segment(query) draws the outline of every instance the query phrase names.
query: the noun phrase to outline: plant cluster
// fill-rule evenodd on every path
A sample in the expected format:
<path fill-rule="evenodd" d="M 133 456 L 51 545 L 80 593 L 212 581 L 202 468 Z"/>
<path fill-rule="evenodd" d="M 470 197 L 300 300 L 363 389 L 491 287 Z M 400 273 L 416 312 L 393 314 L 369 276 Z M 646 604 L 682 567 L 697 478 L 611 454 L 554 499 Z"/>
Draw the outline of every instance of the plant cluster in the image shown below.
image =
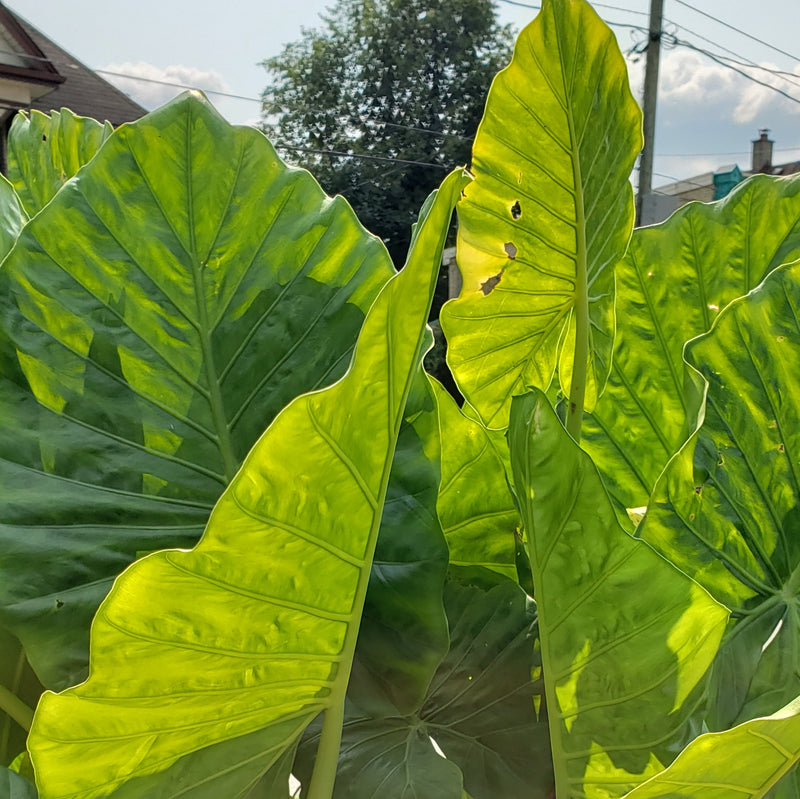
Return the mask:
<path fill-rule="evenodd" d="M 227 125 L 198 95 L 188 94 L 116 132 L 66 112 L 17 118 L 11 131 L 9 178 L 0 184 L 0 647 L 0 794 L 18 799 L 288 798 L 291 774 L 307 799 L 497 799 L 726 799 L 737 796 L 795 799 L 800 793 L 800 324 L 800 179 L 751 178 L 718 204 L 686 206 L 661 226 L 634 231 L 630 172 L 641 143 L 641 120 L 614 37 L 584 0 L 546 0 L 490 90 L 469 170 L 455 169 L 421 207 L 404 268 L 396 274 L 384 245 L 362 227 L 343 198 L 328 198 L 306 171 L 285 167 L 261 132 Z M 466 400 L 462 408 L 421 367 L 432 339 L 426 323 L 454 207 L 463 290 L 441 313 L 451 371 Z"/>

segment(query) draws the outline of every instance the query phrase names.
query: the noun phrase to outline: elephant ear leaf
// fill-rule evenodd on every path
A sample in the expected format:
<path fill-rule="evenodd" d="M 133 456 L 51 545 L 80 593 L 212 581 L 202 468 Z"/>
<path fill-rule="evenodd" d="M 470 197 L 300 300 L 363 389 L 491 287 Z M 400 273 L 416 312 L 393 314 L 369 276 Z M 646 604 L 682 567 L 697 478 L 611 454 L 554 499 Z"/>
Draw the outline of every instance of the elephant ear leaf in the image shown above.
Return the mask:
<path fill-rule="evenodd" d="M 474 143 L 471 169 L 476 177 L 458 206 L 459 227 L 456 253 L 463 280 L 459 298 L 444 307 L 441 320 L 448 342 L 448 361 L 462 392 L 490 428 L 507 425 L 510 397 L 531 385 L 547 389 L 557 366 L 563 393 L 569 396 L 575 375 L 575 394 L 584 395 L 589 409 L 602 391 L 608 375 L 614 335 L 614 265 L 624 252 L 633 226 L 633 194 L 628 178 L 641 144 L 641 113 L 629 90 L 626 65 L 612 33 L 585 1 L 544 0 L 540 14 L 519 36 L 511 64 L 496 77 L 489 94 L 484 115 Z"/>
<path fill-rule="evenodd" d="M 756 288 L 773 269 L 800 258 L 800 176 L 777 178 L 761 175 L 748 179 L 723 200 L 712 204 L 690 203 L 662 225 L 634 230 L 627 254 L 616 267 L 617 299 L 617 330 L 612 368 L 607 388 L 592 413 L 584 418 L 581 443 L 599 469 L 625 526 L 629 526 L 625 509 L 644 507 L 662 470 L 695 428 L 698 402 L 685 391 L 683 356 L 684 342 L 706 333 L 717 316 L 731 302 Z"/>
<path fill-rule="evenodd" d="M 48 203 L 66 181 L 75 175 L 82 166 L 90 161 L 114 130 L 108 121 L 102 124 L 90 118 L 77 116 L 66 108 L 47 115 L 39 111 L 21 112 L 14 118 L 8 137 L 8 176 L 29 216 L 35 215 Z"/>
<path fill-rule="evenodd" d="M 627 794 L 623 799 L 730 799 L 735 796 L 762 799 L 767 796 L 783 799 L 791 799 L 799 794 L 791 772 L 800 762 L 800 698 L 771 716 L 752 720 L 724 732 L 705 734 L 694 740 L 668 768 Z"/>
<path fill-rule="evenodd" d="M 800 477 L 800 262 L 776 268 L 752 293 L 731 303 L 718 317 L 710 332 L 687 344 L 684 357 L 708 385 L 702 425 L 669 464 L 657 484 L 639 534 L 734 612 L 735 621 L 715 665 L 715 727 L 719 728 L 774 712 L 800 693 L 797 657 L 800 645 Z"/>
<path fill-rule="evenodd" d="M 251 128 L 231 126 L 200 96 L 187 93 L 139 121 L 116 130 L 94 158 L 25 227 L 0 271 L 0 523 L 0 624 L 15 632 L 44 685 L 57 690 L 85 679 L 90 621 L 115 576 L 140 554 L 167 547 L 190 547 L 199 539 L 212 507 L 255 442 L 279 411 L 297 395 L 330 384 L 344 374 L 367 309 L 393 272 L 386 248 L 360 225 L 343 198 L 330 199 L 307 172 L 285 166 L 263 134 Z"/>
<path fill-rule="evenodd" d="M 726 625 L 728 612 L 693 581 L 656 553 L 649 545 L 628 535 L 619 525 L 596 468 L 565 431 L 543 393 L 533 392 L 513 399 L 509 435 L 515 486 L 527 534 L 538 615 L 545 689 L 556 779 L 556 795 L 561 799 L 601 799 L 620 794 L 659 772 L 696 732 L 696 712 L 703 698 L 707 675 Z"/>
<path fill-rule="evenodd" d="M 345 697 L 395 446 L 413 376 L 419 364 L 425 326 L 452 209 L 467 178 L 456 171 L 445 180 L 420 230 L 405 269 L 388 283 L 368 312 L 348 375 L 328 389 L 300 396 L 282 411 L 248 455 L 242 467 L 216 505 L 200 543 L 191 551 L 161 551 L 137 561 L 118 578 L 92 623 L 90 679 L 60 695 L 45 694 L 37 710 L 28 744 L 41 790 L 46 796 L 94 799 L 129 784 L 164 771 L 163 794 L 148 788 L 146 796 L 163 795 L 182 773 L 191 773 L 197 787 L 214 781 L 218 796 L 243 797 L 279 761 L 286 763 L 302 731 L 315 716 L 324 711 L 322 737 L 308 794 L 311 799 L 330 795 L 336 771 Z"/>

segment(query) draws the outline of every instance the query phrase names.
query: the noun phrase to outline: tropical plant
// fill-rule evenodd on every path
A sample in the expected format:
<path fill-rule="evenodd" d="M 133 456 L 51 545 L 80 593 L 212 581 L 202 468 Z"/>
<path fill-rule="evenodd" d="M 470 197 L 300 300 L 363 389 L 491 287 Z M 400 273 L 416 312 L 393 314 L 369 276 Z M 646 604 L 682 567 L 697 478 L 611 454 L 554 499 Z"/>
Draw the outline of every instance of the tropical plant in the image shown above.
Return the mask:
<path fill-rule="evenodd" d="M 28 140 L 25 164 L 52 164 L 48 126 L 64 128 L 58 152 L 83 152 L 81 168 L 37 209 L 5 182 L 0 189 L 7 254 L 0 267 L 0 710 L 0 793 L 17 798 L 288 797 L 291 774 L 309 798 L 578 799 L 748 796 L 795 799 L 800 792 L 800 663 L 800 179 L 753 178 L 715 206 L 689 205 L 660 227 L 634 231 L 629 173 L 641 142 L 640 119 L 613 36 L 583 0 L 547 0 L 489 94 L 469 173 L 457 168 L 423 204 L 401 273 L 340 197 L 330 201 L 306 172 L 285 167 L 260 132 L 228 126 L 199 96 L 188 95 L 89 146 L 99 127 L 61 113 Z M 458 212 L 462 293 L 443 313 L 450 368 L 467 401 L 462 408 L 422 369 L 428 312 L 453 207 Z"/>

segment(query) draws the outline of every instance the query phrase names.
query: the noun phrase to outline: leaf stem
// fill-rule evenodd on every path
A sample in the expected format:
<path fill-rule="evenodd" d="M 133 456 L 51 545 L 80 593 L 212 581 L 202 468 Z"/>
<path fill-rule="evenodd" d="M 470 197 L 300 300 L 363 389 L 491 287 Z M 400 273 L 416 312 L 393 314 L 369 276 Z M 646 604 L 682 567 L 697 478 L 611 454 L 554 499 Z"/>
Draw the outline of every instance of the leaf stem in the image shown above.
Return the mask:
<path fill-rule="evenodd" d="M 33 719 L 34 711 L 6 687 L 0 684 L 0 709 L 6 713 L 24 729 L 29 732 Z"/>
<path fill-rule="evenodd" d="M 330 792 L 336 777 L 343 724 L 344 720 L 344 695 L 341 699 L 325 710 L 320 740 L 316 755 L 312 777 L 309 788 L 307 799 L 330 799 Z"/>

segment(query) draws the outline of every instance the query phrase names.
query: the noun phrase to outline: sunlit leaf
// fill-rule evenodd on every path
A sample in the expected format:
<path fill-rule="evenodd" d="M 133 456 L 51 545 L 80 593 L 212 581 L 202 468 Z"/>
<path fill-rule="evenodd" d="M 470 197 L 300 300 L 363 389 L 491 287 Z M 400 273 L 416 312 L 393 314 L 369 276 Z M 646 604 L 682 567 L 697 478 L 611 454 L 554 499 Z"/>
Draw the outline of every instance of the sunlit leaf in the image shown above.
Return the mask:
<path fill-rule="evenodd" d="M 109 122 L 102 124 L 92 119 L 75 115 L 69 109 L 53 110 L 49 116 L 39 111 L 21 112 L 15 116 L 8 135 L 7 159 L 8 163 L 8 176 L 29 216 L 35 215 L 47 204 L 67 180 L 74 176 L 80 168 L 92 159 L 106 139 L 111 135 L 113 129 Z"/>
<path fill-rule="evenodd" d="M 702 702 L 705 677 L 722 637 L 728 614 L 702 588 L 651 549 L 649 545 L 628 535 L 619 525 L 595 467 L 564 430 L 543 393 L 533 392 L 513 400 L 509 433 L 515 486 L 527 533 L 535 593 L 558 799 L 602 799 L 618 796 L 663 769 L 698 731 L 695 715 Z"/>
<path fill-rule="evenodd" d="M 617 267 L 617 333 L 612 370 L 605 394 L 582 425 L 582 444 L 600 470 L 624 526 L 631 528 L 624 509 L 645 506 L 662 469 L 694 429 L 695 421 L 690 412 L 696 405 L 685 391 L 682 355 L 684 342 L 706 332 L 723 307 L 757 286 L 771 270 L 800 256 L 800 176 L 781 179 L 757 175 L 737 187 L 726 199 L 712 205 L 693 203 L 681 209 L 663 225 L 635 230 L 627 255 Z"/>
<path fill-rule="evenodd" d="M 440 320 L 448 340 L 448 360 L 461 390 L 491 428 L 507 425 L 511 396 L 532 384 L 546 390 L 557 367 L 563 392 L 569 394 L 572 379 L 576 324 L 589 336 L 589 367 L 585 382 L 587 407 L 591 407 L 604 387 L 610 366 L 614 334 L 614 265 L 624 252 L 633 226 L 633 194 L 628 178 L 642 142 L 640 111 L 629 90 L 626 66 L 612 32 L 584 0 L 544 0 L 540 14 L 519 36 L 511 64 L 495 78 L 473 149 L 472 170 L 476 176 L 459 205 L 458 260 L 463 279 L 460 297 L 444 307 Z"/>
<path fill-rule="evenodd" d="M 413 375 L 421 360 L 421 343 L 449 220 L 465 178 L 456 171 L 446 179 L 419 234 L 405 269 L 384 288 L 367 315 L 349 374 L 330 388 L 299 397 L 281 412 L 250 453 L 215 507 L 201 541 L 192 551 L 161 551 L 141 559 L 121 575 L 95 617 L 92 628 L 90 677 L 86 682 L 59 695 L 45 693 L 37 710 L 29 745 L 41 791 L 50 798 L 93 799 L 134 781 L 166 770 L 169 780 L 180 767 L 202 784 L 217 779 L 220 795 L 237 799 L 294 747 L 301 732 L 318 713 L 324 710 L 323 739 L 315 766 L 316 792 L 326 796 L 335 775 L 344 699 L 397 437 Z M 226 747 L 229 758 L 223 771 L 220 756 L 205 760 L 208 747 Z"/>
<path fill-rule="evenodd" d="M 775 785 L 780 792 L 784 787 L 789 771 L 800 762 L 800 700 L 796 700 L 770 717 L 752 720 L 725 732 L 704 734 L 693 741 L 679 756 L 670 767 L 628 794 L 624 799 L 730 799 L 741 796 L 750 799 L 761 799 L 767 795 L 786 799 L 797 796 L 796 782 L 792 793 L 768 793 Z"/>
<path fill-rule="evenodd" d="M 52 689 L 73 684 L 85 677 L 89 622 L 113 580 L 136 556 L 168 546 L 191 546 L 201 534 L 211 509 L 254 442 L 282 407 L 298 394 L 331 383 L 344 372 L 367 308 L 392 271 L 384 246 L 361 227 L 343 199 L 329 200 L 307 172 L 287 168 L 258 130 L 228 125 L 201 97 L 185 95 L 138 122 L 115 131 L 92 162 L 27 225 L 0 272 L 0 490 L 3 499 L 0 532 L 0 622 L 17 634 L 42 681 Z"/>
<path fill-rule="evenodd" d="M 713 715 L 718 728 L 776 711 L 800 693 L 800 452 L 800 263 L 778 268 L 747 296 L 731 303 L 718 317 L 710 332 L 687 345 L 685 359 L 709 384 L 702 424 L 660 477 L 640 532 L 643 537 L 734 611 L 737 619 L 715 668 L 716 688 Z"/>

